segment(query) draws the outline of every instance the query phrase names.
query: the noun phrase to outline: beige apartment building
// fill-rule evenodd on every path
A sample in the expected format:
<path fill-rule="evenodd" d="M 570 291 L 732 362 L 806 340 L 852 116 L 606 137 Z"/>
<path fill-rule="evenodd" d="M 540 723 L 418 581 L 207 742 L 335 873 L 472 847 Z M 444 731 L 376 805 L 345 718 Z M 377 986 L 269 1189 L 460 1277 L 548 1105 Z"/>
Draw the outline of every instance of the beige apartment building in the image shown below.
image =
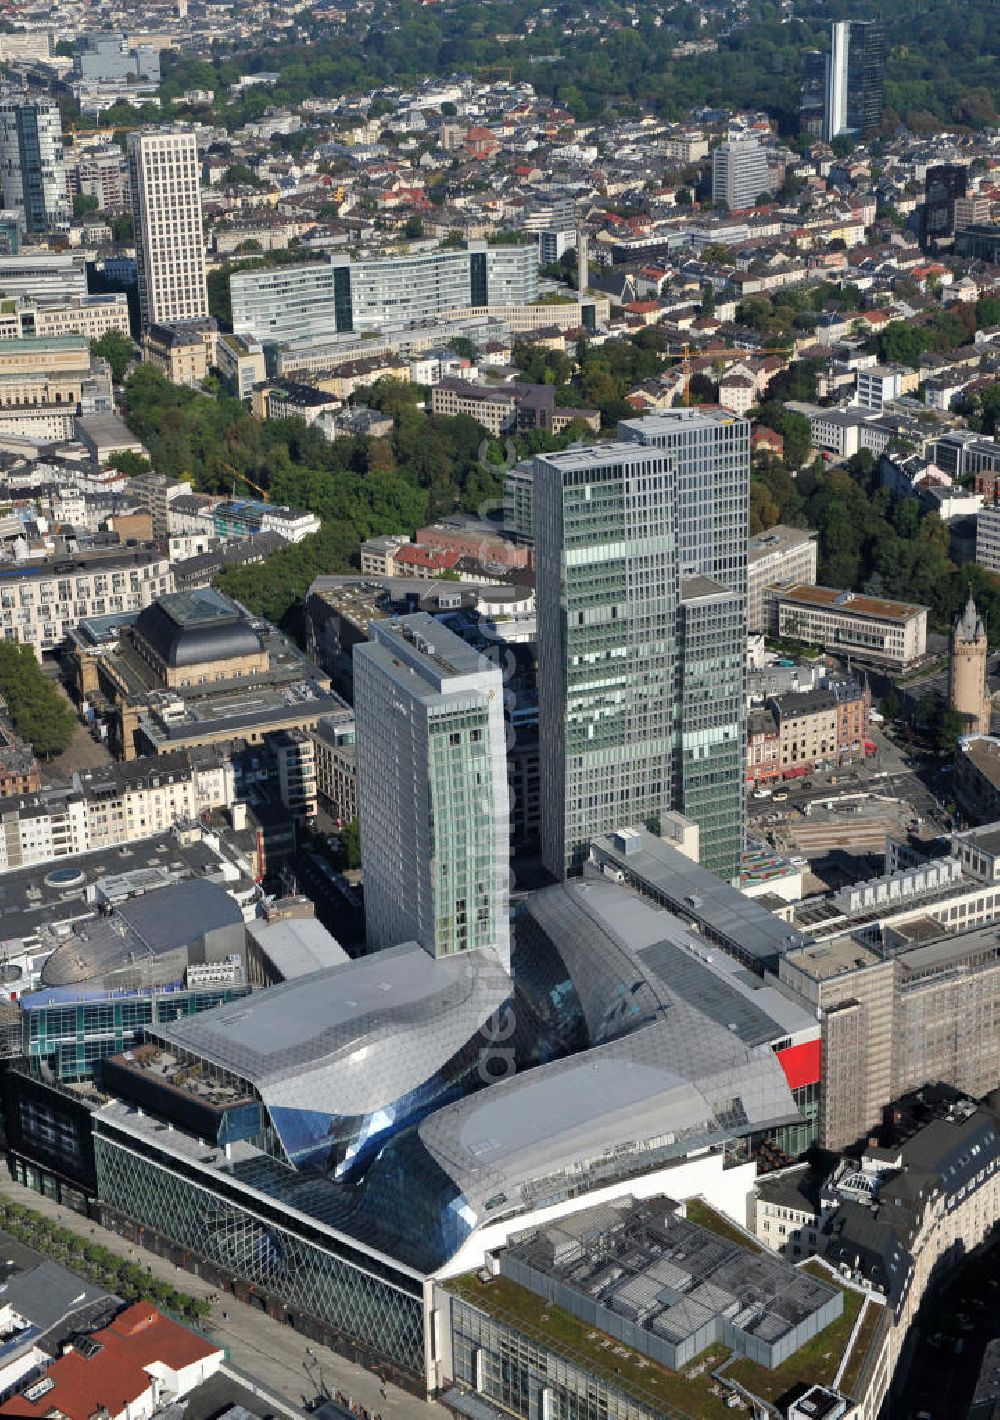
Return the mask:
<path fill-rule="evenodd" d="M 766 626 L 764 599 L 764 587 L 778 583 L 815 584 L 817 573 L 817 545 L 815 532 L 779 524 L 749 539 L 748 546 L 748 632 L 762 632 Z"/>
<path fill-rule="evenodd" d="M 136 245 L 140 310 L 143 326 L 198 319 L 209 316 L 205 268 L 205 254 L 200 183 L 200 162 L 194 129 L 148 129 L 128 134 L 129 177 Z"/>

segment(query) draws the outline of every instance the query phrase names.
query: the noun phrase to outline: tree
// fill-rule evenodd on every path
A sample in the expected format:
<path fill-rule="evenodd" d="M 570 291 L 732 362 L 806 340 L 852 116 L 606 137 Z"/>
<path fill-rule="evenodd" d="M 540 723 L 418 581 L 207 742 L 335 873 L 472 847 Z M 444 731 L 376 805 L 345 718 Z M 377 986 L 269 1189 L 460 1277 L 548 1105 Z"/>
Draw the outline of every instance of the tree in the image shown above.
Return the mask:
<path fill-rule="evenodd" d="M 424 229 L 422 220 L 419 214 L 414 213 L 407 218 L 404 227 L 404 235 L 409 239 L 417 239 L 423 237 L 424 233 Z"/>
<path fill-rule="evenodd" d="M 114 328 L 98 339 L 91 342 L 91 353 L 108 361 L 111 371 L 112 381 L 116 384 L 121 383 L 127 369 L 136 359 L 137 352 L 133 340 Z"/>
<path fill-rule="evenodd" d="M 345 867 L 349 869 L 358 869 L 362 864 L 359 821 L 356 817 L 348 823 L 341 832 L 341 843 L 344 851 Z"/>
<path fill-rule="evenodd" d="M 710 317 L 714 315 L 716 302 L 715 297 L 715 289 L 713 281 L 708 280 L 703 288 L 702 295 L 701 312 L 704 317 Z"/>
<path fill-rule="evenodd" d="M 66 700 L 41 669 L 32 647 L 9 641 L 0 641 L 0 690 L 18 734 L 30 743 L 39 757 L 48 759 L 66 749 L 75 731 L 76 717 Z"/>
<path fill-rule="evenodd" d="M 112 454 L 107 465 L 128 477 L 135 477 L 150 472 L 152 467 L 149 460 L 131 450 L 121 450 Z"/>
<path fill-rule="evenodd" d="M 73 197 L 73 216 L 79 218 L 99 209 L 99 202 L 96 196 L 83 193 L 76 193 Z"/>

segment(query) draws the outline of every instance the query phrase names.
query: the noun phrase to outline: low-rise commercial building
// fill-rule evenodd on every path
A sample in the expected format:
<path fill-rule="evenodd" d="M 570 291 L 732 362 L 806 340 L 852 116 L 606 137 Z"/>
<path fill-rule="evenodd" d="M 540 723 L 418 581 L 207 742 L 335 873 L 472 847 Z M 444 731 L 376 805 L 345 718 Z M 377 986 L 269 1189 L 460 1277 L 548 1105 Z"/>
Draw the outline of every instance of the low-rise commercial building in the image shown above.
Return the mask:
<path fill-rule="evenodd" d="M 832 588 L 799 584 L 766 587 L 763 592 L 766 624 L 770 635 L 819 645 L 831 652 L 895 669 L 905 669 L 926 655 L 927 608 Z"/>
<path fill-rule="evenodd" d="M 666 1198 L 628 1199 L 581 1211 L 513 1239 L 493 1256 L 481 1277 L 457 1277 L 435 1289 L 444 1347 L 435 1372 L 496 1403 L 511 1392 L 504 1384 L 503 1355 L 534 1352 L 519 1402 L 513 1396 L 506 1407 L 521 1420 L 530 1420 L 537 1399 L 556 1391 L 600 1400 L 609 1414 L 646 1416 L 655 1397 L 658 1370 L 680 1371 L 711 1344 L 722 1343 L 766 1370 L 790 1362 L 798 1349 L 843 1313 L 844 1295 L 840 1288 L 775 1256 L 756 1251 L 736 1234 L 726 1238 L 685 1218 L 684 1209 Z M 568 1366 L 555 1337 L 566 1333 L 566 1324 L 584 1342 L 588 1327 L 599 1354 L 602 1337 L 616 1337 L 623 1362 L 611 1383 L 597 1364 L 589 1373 L 585 1346 Z M 634 1395 L 633 1407 L 623 1404 L 639 1358 L 650 1371 L 648 1395 Z M 745 1296 L 750 1288 L 758 1305 L 741 1309 L 727 1299 Z M 555 1310 L 560 1322 L 546 1329 L 542 1315 Z M 548 1330 L 552 1337 L 551 1350 L 542 1339 Z"/>

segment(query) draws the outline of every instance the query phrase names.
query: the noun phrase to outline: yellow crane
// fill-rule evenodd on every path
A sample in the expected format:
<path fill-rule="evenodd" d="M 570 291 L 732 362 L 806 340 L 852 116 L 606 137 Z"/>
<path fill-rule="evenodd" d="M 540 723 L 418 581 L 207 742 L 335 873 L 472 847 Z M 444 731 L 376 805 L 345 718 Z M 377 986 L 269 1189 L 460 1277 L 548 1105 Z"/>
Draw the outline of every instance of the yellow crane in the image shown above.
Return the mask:
<path fill-rule="evenodd" d="M 237 481 L 243 482 L 256 492 L 264 503 L 269 503 L 269 493 L 245 474 L 225 463 L 222 467 L 233 475 L 233 481 L 232 496 L 235 497 Z"/>
<path fill-rule="evenodd" d="M 683 374 L 683 404 L 686 408 L 690 403 L 691 359 L 692 348 L 689 342 L 684 342 L 680 355 L 667 355 L 665 359 L 681 362 Z M 762 355 L 779 355 L 788 356 L 790 352 L 788 347 L 760 347 L 742 352 L 736 349 L 719 352 L 710 352 L 714 358 L 731 355 L 737 359 L 754 357 Z"/>

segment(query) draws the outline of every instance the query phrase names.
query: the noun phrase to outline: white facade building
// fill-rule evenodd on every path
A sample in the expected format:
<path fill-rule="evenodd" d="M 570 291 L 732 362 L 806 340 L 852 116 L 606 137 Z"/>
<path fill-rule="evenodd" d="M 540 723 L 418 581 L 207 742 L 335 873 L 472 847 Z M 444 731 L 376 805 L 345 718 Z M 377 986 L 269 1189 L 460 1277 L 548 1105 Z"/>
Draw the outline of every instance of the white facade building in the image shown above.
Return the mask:
<path fill-rule="evenodd" d="M 724 203 L 731 210 L 743 210 L 754 206 L 759 195 L 772 189 L 765 152 L 755 137 L 722 143 L 713 153 L 712 196 L 714 201 Z"/>
<path fill-rule="evenodd" d="M 141 610 L 158 597 L 173 590 L 173 573 L 166 555 L 151 551 L 116 551 L 110 554 L 82 555 L 76 559 L 23 564 L 8 573 L 0 586 L 0 636 L 32 646 L 38 656 L 61 645 L 71 628 L 86 617 Z"/>
<path fill-rule="evenodd" d="M 135 132 L 129 135 L 129 168 L 142 325 L 169 324 L 208 316 L 198 150 L 194 131 L 164 129 Z"/>
<path fill-rule="evenodd" d="M 975 561 L 991 572 L 1000 573 L 1000 507 L 981 508 L 976 520 L 976 540 Z"/>

